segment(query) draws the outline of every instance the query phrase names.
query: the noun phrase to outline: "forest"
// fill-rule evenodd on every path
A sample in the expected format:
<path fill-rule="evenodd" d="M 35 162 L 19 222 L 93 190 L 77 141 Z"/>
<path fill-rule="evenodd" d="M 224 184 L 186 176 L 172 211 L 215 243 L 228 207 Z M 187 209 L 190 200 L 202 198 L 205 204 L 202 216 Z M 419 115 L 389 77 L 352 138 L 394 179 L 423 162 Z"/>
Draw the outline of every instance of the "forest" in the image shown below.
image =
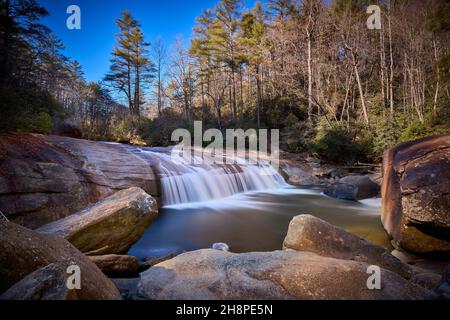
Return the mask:
<path fill-rule="evenodd" d="M 313 153 L 330 162 L 378 162 L 386 149 L 402 142 L 450 131 L 450 54 L 449 50 L 450 0 L 385 0 L 381 1 L 349 0 L 272 0 L 257 2 L 253 8 L 247 8 L 241 0 L 220 0 L 215 7 L 198 13 L 189 46 L 185 46 L 183 39 L 148 39 L 131 11 L 124 11 L 117 19 L 116 45 L 110 56 L 110 70 L 100 82 L 92 83 L 86 82 L 81 64 L 64 54 L 64 43 L 40 21 L 49 13 L 35 0 L 0 0 L 0 132 L 58 133 L 66 127 L 77 128 L 79 135 L 87 139 L 113 141 L 152 146 L 171 145 L 170 134 L 177 128 L 193 129 L 193 121 L 202 121 L 205 128 L 264 128 L 281 130 L 281 149 L 294 153 Z M 369 29 L 367 7 L 374 4 L 381 8 L 381 29 Z"/>

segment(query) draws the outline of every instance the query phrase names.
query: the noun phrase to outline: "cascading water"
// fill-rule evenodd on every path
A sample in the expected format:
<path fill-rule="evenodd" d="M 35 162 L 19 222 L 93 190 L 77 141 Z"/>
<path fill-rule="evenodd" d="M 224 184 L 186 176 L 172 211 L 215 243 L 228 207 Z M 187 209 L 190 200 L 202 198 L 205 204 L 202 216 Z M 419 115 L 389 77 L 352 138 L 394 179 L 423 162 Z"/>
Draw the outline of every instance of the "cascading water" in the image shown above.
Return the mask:
<path fill-rule="evenodd" d="M 144 148 L 140 150 L 142 156 L 151 161 L 154 169 L 159 174 L 162 192 L 162 201 L 164 206 L 184 203 L 201 202 L 224 198 L 239 193 L 258 190 L 265 190 L 276 189 L 287 185 L 282 176 L 272 167 L 268 161 L 262 160 L 251 162 L 239 157 L 233 157 L 233 164 L 215 164 L 210 161 L 211 165 L 204 161 L 195 162 L 195 159 L 199 160 L 199 157 L 186 157 L 183 153 L 179 154 L 172 154 L 170 148 Z"/>
<path fill-rule="evenodd" d="M 191 157 L 172 153 L 170 148 L 140 148 L 130 147 L 130 151 L 141 157 L 149 165 L 160 180 L 162 201 L 163 206 L 160 210 L 160 215 L 143 236 L 130 250 L 128 254 L 143 260 L 149 257 L 161 257 L 170 254 L 207 248 L 218 242 L 226 243 L 232 252 L 274 251 L 278 250 L 286 235 L 286 231 L 292 218 L 300 213 L 309 213 L 378 244 L 389 246 L 389 240 L 379 222 L 379 207 L 366 205 L 356 202 L 341 201 L 324 196 L 320 190 L 296 188 L 287 184 L 282 177 L 266 160 L 248 161 L 246 156 L 234 157 L 235 164 L 199 164 L 191 163 Z"/>

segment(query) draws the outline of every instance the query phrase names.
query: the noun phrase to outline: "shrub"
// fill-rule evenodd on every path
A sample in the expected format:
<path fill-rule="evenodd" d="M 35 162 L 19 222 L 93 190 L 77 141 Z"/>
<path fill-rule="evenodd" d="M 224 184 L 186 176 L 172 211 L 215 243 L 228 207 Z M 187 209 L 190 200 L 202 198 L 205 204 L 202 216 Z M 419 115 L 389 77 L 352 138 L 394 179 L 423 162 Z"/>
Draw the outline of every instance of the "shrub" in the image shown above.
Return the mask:
<path fill-rule="evenodd" d="M 361 139 L 361 141 L 355 141 L 348 130 L 339 127 L 335 127 L 330 129 L 323 129 L 319 130 L 312 147 L 312 150 L 325 160 L 337 163 L 352 163 L 358 161 L 367 161 L 367 149 L 370 149 L 370 141 L 367 139 Z"/>
<path fill-rule="evenodd" d="M 423 123 L 419 120 L 415 120 L 410 123 L 405 129 L 402 133 L 400 137 L 400 142 L 404 142 L 411 141 L 426 137 L 432 135 L 433 135 L 432 129 L 425 123 Z"/>
<path fill-rule="evenodd" d="M 33 131 L 38 133 L 47 134 L 45 133 L 50 133 L 53 125 L 51 116 L 48 113 L 44 112 L 39 112 L 33 120 L 34 120 Z"/>
<path fill-rule="evenodd" d="M 374 160 L 379 161 L 386 150 L 395 146 L 398 142 L 400 130 L 399 126 L 397 121 L 389 118 L 385 119 L 384 118 L 375 124 L 375 135 L 373 141 L 373 152 L 371 156 Z"/>
<path fill-rule="evenodd" d="M 25 88 L 15 87 L 0 87 L 0 108 L 1 112 L 0 121 L 0 131 L 34 132 L 43 133 L 50 133 L 52 126 L 52 118 L 63 118 L 65 115 L 62 106 L 53 98 L 51 94 L 46 91 L 41 90 L 31 85 Z"/>

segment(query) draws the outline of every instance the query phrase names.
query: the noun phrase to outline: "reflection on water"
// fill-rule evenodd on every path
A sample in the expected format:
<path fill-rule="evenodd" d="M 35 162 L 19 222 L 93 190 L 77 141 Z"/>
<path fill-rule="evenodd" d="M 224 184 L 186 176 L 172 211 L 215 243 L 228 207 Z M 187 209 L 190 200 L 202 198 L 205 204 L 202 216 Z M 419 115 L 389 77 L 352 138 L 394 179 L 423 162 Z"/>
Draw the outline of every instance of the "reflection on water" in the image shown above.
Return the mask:
<path fill-rule="evenodd" d="M 217 201 L 169 206 L 161 209 L 159 218 L 151 225 L 139 242 L 130 249 L 129 254 L 141 259 L 152 256 L 160 256 L 173 252 L 187 251 L 210 247 L 214 242 L 224 242 L 228 244 L 232 252 L 269 251 L 281 249 L 284 238 L 287 232 L 289 223 L 294 216 L 301 214 L 310 214 L 343 228 L 375 243 L 389 247 L 389 239 L 381 224 L 379 215 L 380 211 L 379 200 L 364 201 L 361 203 L 337 200 L 322 195 L 321 191 L 300 189 L 292 187 L 260 192 L 241 194 Z"/>

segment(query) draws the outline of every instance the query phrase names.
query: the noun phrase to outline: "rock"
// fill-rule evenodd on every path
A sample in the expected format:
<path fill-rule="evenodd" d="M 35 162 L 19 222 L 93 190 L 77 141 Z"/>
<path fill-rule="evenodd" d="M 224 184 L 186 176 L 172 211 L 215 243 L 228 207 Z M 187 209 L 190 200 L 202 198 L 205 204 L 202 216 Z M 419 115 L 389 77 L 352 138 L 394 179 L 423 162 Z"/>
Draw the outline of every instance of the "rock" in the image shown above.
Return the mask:
<path fill-rule="evenodd" d="M 444 273 L 439 284 L 433 289 L 431 293 L 428 297 L 429 299 L 438 300 L 450 300 L 450 265 L 449 265 L 444 272 Z"/>
<path fill-rule="evenodd" d="M 114 143 L 98 142 L 59 136 L 32 134 L 11 134 L 0 134 L 0 210 L 12 221 L 30 228 L 36 228 L 75 213 L 120 190 L 132 187 L 140 187 L 158 200 L 160 193 L 158 178 L 152 168 L 155 160 L 149 155 L 142 155 L 137 148 Z"/>
<path fill-rule="evenodd" d="M 416 274 L 412 277 L 410 281 L 420 286 L 429 290 L 431 290 L 437 286 L 441 279 L 441 278 L 442 277 L 435 273 L 430 272 L 426 272 L 424 273 L 420 273 Z"/>
<path fill-rule="evenodd" d="M 227 251 L 231 251 L 230 250 L 229 246 L 225 243 L 215 243 L 212 245 L 212 249 L 224 251 L 229 252 Z"/>
<path fill-rule="evenodd" d="M 334 198 L 345 200 L 356 201 L 358 200 L 376 197 L 379 195 L 380 189 L 379 185 L 372 181 L 369 176 L 348 176 L 341 179 L 337 182 L 327 187 L 324 192 L 327 195 Z"/>
<path fill-rule="evenodd" d="M 318 183 L 312 173 L 307 171 L 302 168 L 293 165 L 289 163 L 282 163 L 280 166 L 280 170 L 282 174 L 288 183 L 293 185 L 304 186 L 310 186 L 314 185 Z"/>
<path fill-rule="evenodd" d="M 163 256 L 155 257 L 147 257 L 144 262 L 140 264 L 139 269 L 140 273 L 141 272 L 148 270 L 151 267 L 167 260 L 169 260 L 173 258 L 178 254 L 175 253 L 170 253 L 168 254 Z"/>
<path fill-rule="evenodd" d="M 182 254 L 173 259 L 163 262 L 142 273 L 138 286 L 138 294 L 141 298 L 150 299 L 200 300 L 225 299 L 233 300 L 280 299 L 422 299 L 429 291 L 409 282 L 395 273 L 381 268 L 382 290 L 368 290 L 367 285 L 368 276 L 367 271 L 368 265 L 360 262 L 321 257 L 313 253 L 290 251 L 278 251 L 272 252 L 236 254 L 217 250 L 207 249 Z"/>
<path fill-rule="evenodd" d="M 129 188 L 131 189 L 122 190 L 103 200 L 93 206 L 78 213 L 38 228 L 36 231 L 42 233 L 56 235 L 66 239 L 81 251 L 88 254 L 95 255 L 118 254 L 126 253 L 131 246 L 140 238 L 151 223 L 157 217 L 158 209 L 156 201 L 149 195 L 139 188 Z"/>
<path fill-rule="evenodd" d="M 348 174 L 348 170 L 333 165 L 325 164 L 316 165 L 314 169 L 305 159 L 305 154 L 295 155 L 284 152 L 282 152 L 279 167 L 280 174 L 282 175 L 289 184 L 300 186 L 321 186 L 330 184 L 330 181 L 343 175 Z"/>
<path fill-rule="evenodd" d="M 352 260 L 366 263 L 372 265 L 376 265 L 396 273 L 407 279 L 413 274 L 411 268 L 392 255 L 384 248 L 371 243 L 311 215 L 300 215 L 293 218 L 289 226 L 288 232 L 283 244 L 283 249 L 291 249 L 299 251 L 308 251 L 323 256 L 346 260 Z"/>
<path fill-rule="evenodd" d="M 53 131 L 54 134 L 57 135 L 75 138 L 82 138 L 82 131 L 80 127 L 73 123 L 67 122 L 62 122 L 55 127 Z"/>
<path fill-rule="evenodd" d="M 22 292 L 28 292 L 24 298 L 40 297 L 45 298 L 60 296 L 79 299 L 120 299 L 120 295 L 114 284 L 102 273 L 98 267 L 67 241 L 58 237 L 40 234 L 10 222 L 0 221 L 0 293 L 10 288 L 19 281 L 24 280 L 8 293 L 7 297 Z M 62 289 L 52 287 L 56 284 L 63 286 L 62 282 L 66 276 L 61 274 L 61 270 L 66 272 L 68 267 L 76 264 L 81 270 L 81 289 L 74 292 L 66 292 Z M 45 280 L 40 287 L 33 289 L 33 284 Z M 29 275 L 29 279 L 23 279 Z"/>
<path fill-rule="evenodd" d="M 58 263 L 52 263 L 45 267 L 39 269 L 33 272 L 15 284 L 0 296 L 0 300 L 73 300 L 77 299 L 77 295 L 76 290 L 71 290 L 67 288 L 66 283 L 69 275 L 66 272 Z"/>
<path fill-rule="evenodd" d="M 316 168 L 316 169 L 321 167 L 321 160 L 316 158 L 310 157 L 309 156 L 306 160 L 309 166 L 313 167 L 311 168 Z"/>
<path fill-rule="evenodd" d="M 135 300 L 139 299 L 137 296 L 137 286 L 140 279 L 138 278 L 119 278 L 115 279 L 111 279 L 119 290 L 121 295 L 124 300 Z"/>
<path fill-rule="evenodd" d="M 95 256 L 89 256 L 90 260 L 94 262 L 100 269 L 105 274 L 110 277 L 114 278 L 129 277 L 134 277 L 138 276 L 139 270 L 139 264 L 135 256 L 131 256 L 123 255 L 119 255 L 109 254 L 111 255 Z"/>
<path fill-rule="evenodd" d="M 387 151 L 383 159 L 382 210 L 382 222 L 386 230 L 393 239 L 394 245 L 416 254 L 434 257 L 439 256 L 449 257 L 450 251 L 450 135 L 441 135 L 402 144 Z"/>

